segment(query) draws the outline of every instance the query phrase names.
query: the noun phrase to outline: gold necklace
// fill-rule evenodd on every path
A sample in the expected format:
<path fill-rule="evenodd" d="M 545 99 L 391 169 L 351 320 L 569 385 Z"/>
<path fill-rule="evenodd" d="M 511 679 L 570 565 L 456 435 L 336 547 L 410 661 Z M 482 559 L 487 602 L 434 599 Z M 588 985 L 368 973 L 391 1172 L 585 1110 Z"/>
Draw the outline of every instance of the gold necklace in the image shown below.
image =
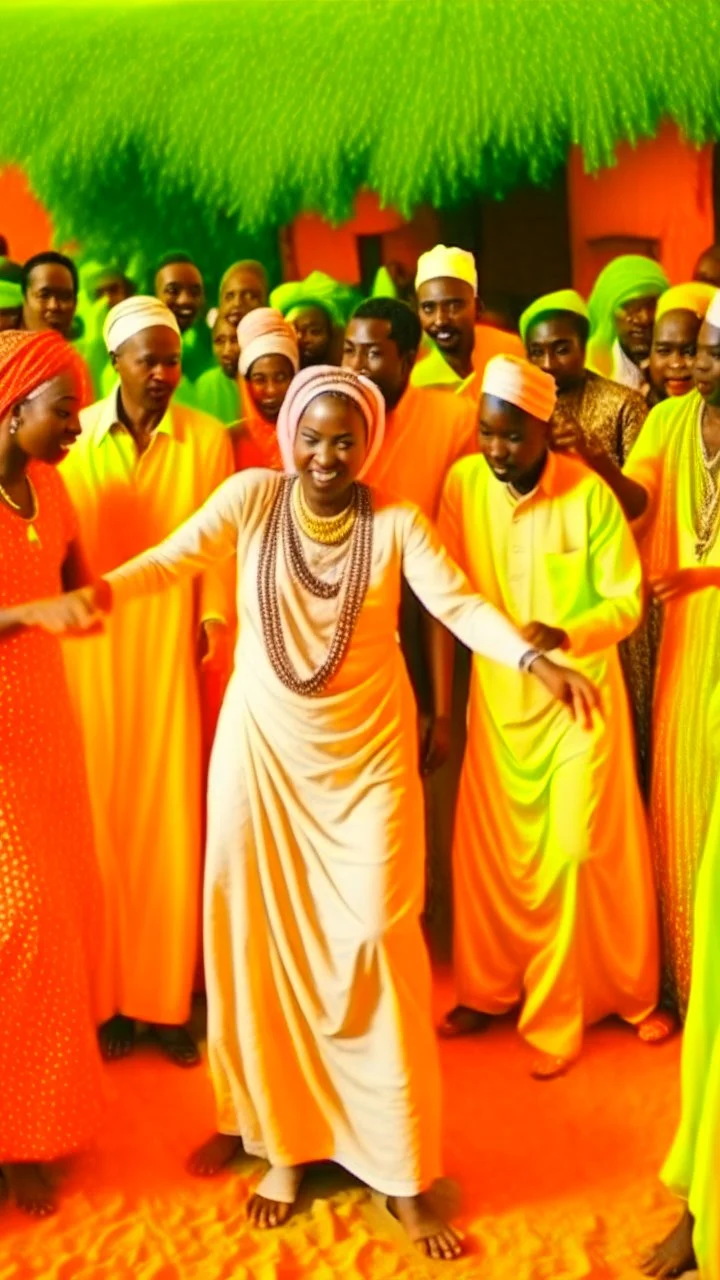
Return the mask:
<path fill-rule="evenodd" d="M 30 516 L 23 516 L 21 504 L 16 503 L 0 483 L 0 495 L 9 507 L 28 525 L 27 538 L 29 542 L 40 544 L 40 539 L 34 524 L 39 514 L 39 503 L 36 491 L 29 476 L 26 476 L 32 503 L 32 512 Z"/>
<path fill-rule="evenodd" d="M 347 507 L 337 515 L 326 517 L 316 515 L 310 511 L 305 500 L 300 480 L 293 485 L 293 510 L 302 531 L 310 539 L 324 545 L 338 545 L 348 538 L 353 529 L 357 513 L 357 498 L 355 489 Z"/>

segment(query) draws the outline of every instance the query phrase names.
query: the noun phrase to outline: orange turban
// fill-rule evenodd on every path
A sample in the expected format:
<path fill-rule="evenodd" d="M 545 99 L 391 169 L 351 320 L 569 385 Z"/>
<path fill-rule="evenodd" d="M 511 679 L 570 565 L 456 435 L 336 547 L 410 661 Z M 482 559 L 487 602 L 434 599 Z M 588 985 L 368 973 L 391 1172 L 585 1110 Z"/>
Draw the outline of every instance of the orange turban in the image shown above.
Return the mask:
<path fill-rule="evenodd" d="M 80 357 L 70 344 L 56 331 L 48 330 L 33 332 L 11 330 L 0 333 L 0 421 L 4 418 L 13 406 L 25 399 L 45 383 L 63 372 L 72 372 L 79 396 L 83 386 L 83 372 Z"/>

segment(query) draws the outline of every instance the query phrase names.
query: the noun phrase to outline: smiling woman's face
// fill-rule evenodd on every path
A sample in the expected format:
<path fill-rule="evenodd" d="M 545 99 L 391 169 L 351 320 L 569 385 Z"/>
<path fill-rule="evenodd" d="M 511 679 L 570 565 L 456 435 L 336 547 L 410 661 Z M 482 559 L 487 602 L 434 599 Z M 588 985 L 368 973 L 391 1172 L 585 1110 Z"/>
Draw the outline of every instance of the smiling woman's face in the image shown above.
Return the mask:
<path fill-rule="evenodd" d="M 80 404 L 78 387 L 72 373 L 67 371 L 51 379 L 38 395 L 15 406 L 11 420 L 14 429 L 11 438 L 27 457 L 55 465 L 63 459 L 77 438 L 81 430 L 78 415 Z"/>
<path fill-rule="evenodd" d="M 351 399 L 341 395 L 321 394 L 309 403 L 300 420 L 294 442 L 294 461 L 303 485 L 303 491 L 312 505 L 320 507 L 340 502 L 357 479 L 367 455 L 367 434 L 363 415 Z"/>

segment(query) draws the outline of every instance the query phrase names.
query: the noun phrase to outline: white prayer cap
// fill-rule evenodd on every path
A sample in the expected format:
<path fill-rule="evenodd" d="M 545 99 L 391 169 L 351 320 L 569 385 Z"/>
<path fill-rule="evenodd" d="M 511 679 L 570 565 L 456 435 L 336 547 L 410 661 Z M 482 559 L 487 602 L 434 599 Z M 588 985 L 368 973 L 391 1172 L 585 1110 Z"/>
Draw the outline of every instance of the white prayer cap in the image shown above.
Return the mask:
<path fill-rule="evenodd" d="M 143 295 L 135 295 L 119 303 L 110 309 L 103 325 L 103 336 L 108 352 L 115 353 L 122 344 L 146 328 L 161 326 L 168 327 L 180 336 L 180 331 L 176 318 L 166 305 L 153 296 Z"/>
<path fill-rule="evenodd" d="M 419 257 L 417 267 L 415 282 L 416 290 L 427 281 L 442 278 L 450 278 L 459 280 L 471 286 L 475 295 L 477 295 L 478 287 L 477 271 L 473 254 L 458 247 L 450 247 L 440 244 Z"/>
<path fill-rule="evenodd" d="M 549 421 L 555 408 L 557 392 L 554 378 L 526 360 L 512 355 L 498 355 L 489 360 L 485 369 L 482 385 L 482 394 L 494 397 L 516 406 L 525 412 L 543 421 Z"/>
<path fill-rule="evenodd" d="M 706 322 L 715 328 L 720 329 L 720 290 L 716 290 L 713 297 L 708 306 L 705 316 Z"/>
<path fill-rule="evenodd" d="M 278 309 L 269 307 L 254 308 L 244 316 L 237 328 L 237 335 L 240 348 L 239 371 L 242 376 L 246 376 L 252 365 L 259 358 L 269 355 L 283 355 L 289 360 L 296 374 L 299 367 L 299 349 L 295 331 Z"/>

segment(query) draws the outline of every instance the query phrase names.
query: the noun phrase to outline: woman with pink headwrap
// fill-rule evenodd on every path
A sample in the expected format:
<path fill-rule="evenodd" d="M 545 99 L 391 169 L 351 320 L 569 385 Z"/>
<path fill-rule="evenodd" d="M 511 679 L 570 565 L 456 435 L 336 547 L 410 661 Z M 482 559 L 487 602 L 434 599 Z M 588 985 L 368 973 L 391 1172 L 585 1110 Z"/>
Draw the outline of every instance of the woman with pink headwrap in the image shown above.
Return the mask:
<path fill-rule="evenodd" d="M 205 917 L 209 1057 L 218 1111 L 218 1131 L 190 1160 L 193 1173 L 210 1176 L 244 1151 L 271 1164 L 250 1202 L 250 1219 L 261 1228 L 278 1226 L 289 1217 L 307 1164 L 332 1160 L 387 1197 L 388 1206 L 429 1257 L 450 1260 L 461 1252 L 458 1236 L 436 1213 L 427 1194 L 441 1167 L 438 1060 L 430 1013 L 430 970 L 419 924 L 423 901 L 424 833 L 413 696 L 396 633 L 403 575 L 424 605 L 470 647 L 509 667 L 525 666 L 587 722 L 596 698 L 589 682 L 533 652 L 501 614 L 472 592 L 419 509 L 373 492 L 361 482 L 383 445 L 384 401 L 374 384 L 349 370 L 322 366 L 305 370 L 292 382 L 279 417 L 278 436 L 285 472 L 247 471 L 228 480 L 201 510 L 163 544 L 110 574 L 95 591 L 47 606 L 53 625 L 93 620 L 95 609 L 158 591 L 237 553 L 239 632 L 234 671 L 221 712 L 210 771 Z"/>
<path fill-rule="evenodd" d="M 281 408 L 291 382 L 299 367 L 299 348 L 295 329 L 276 308 L 260 306 L 243 317 L 236 329 L 240 353 L 238 370 L 242 417 L 238 426 L 231 428 L 237 471 L 258 467 L 282 470 L 282 461 L 277 436 L 277 425 Z"/>

